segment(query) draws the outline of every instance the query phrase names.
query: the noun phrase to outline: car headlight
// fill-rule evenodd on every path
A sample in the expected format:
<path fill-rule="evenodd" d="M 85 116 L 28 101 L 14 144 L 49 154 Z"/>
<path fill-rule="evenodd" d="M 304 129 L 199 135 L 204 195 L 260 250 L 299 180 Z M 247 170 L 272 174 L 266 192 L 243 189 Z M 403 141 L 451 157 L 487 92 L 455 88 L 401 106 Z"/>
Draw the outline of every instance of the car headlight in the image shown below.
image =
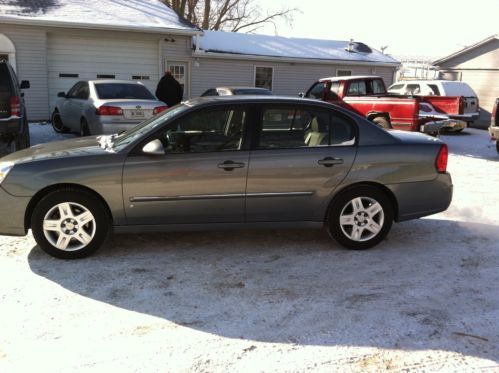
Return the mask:
<path fill-rule="evenodd" d="M 0 185 L 14 166 L 14 163 L 10 162 L 0 162 Z"/>

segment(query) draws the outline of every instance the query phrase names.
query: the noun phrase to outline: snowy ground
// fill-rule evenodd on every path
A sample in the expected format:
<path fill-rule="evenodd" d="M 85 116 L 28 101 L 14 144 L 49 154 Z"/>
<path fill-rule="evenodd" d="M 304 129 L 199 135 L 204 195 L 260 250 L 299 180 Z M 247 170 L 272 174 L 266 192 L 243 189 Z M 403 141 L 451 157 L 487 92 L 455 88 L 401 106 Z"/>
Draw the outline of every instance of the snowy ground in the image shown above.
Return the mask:
<path fill-rule="evenodd" d="M 450 168 L 455 184 L 455 199 L 447 212 L 423 219 L 394 225 L 388 239 L 373 250 L 362 252 L 346 251 L 331 242 L 325 233 L 308 231 L 219 232 L 116 236 L 95 256 L 85 260 L 66 262 L 46 256 L 35 244 L 31 236 L 24 238 L 0 237 L 0 372 L 58 372 L 81 371 L 124 372 L 241 371 L 428 371 L 499 371 L 499 158 L 485 131 L 467 128 L 464 133 L 441 137 L 451 146 Z M 32 125 L 32 143 L 53 139 L 50 126 Z"/>

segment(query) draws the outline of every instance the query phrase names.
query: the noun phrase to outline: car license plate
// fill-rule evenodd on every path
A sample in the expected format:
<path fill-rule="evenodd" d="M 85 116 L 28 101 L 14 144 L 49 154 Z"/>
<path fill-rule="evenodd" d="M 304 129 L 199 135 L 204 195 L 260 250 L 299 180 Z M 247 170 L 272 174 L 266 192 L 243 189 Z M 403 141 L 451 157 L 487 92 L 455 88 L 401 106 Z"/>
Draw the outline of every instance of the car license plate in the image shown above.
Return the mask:
<path fill-rule="evenodd" d="M 144 118 L 145 116 L 145 112 L 142 110 L 132 110 L 131 113 L 131 117 L 134 118 Z"/>

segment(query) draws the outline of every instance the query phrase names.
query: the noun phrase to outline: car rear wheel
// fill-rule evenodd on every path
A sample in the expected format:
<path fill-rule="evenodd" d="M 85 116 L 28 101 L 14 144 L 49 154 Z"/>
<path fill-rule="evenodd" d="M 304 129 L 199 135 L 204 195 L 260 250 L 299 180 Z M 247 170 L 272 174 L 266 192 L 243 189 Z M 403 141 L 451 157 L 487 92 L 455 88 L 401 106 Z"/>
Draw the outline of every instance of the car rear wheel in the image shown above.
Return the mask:
<path fill-rule="evenodd" d="M 55 257 L 65 259 L 73 259 L 85 257 L 96 251 L 103 243 L 109 234 L 111 225 L 110 220 L 105 207 L 97 197 L 87 191 L 71 189 L 61 189 L 50 193 L 41 199 L 35 207 L 31 219 L 31 226 L 35 240 L 42 250 Z"/>
<path fill-rule="evenodd" d="M 499 140 L 497 140 L 496 143 L 496 150 L 499 155 Z"/>
<path fill-rule="evenodd" d="M 55 110 L 52 115 L 52 120 L 51 120 L 54 131 L 58 133 L 63 133 L 68 132 L 68 128 L 64 126 L 60 114 L 57 110 Z"/>
<path fill-rule="evenodd" d="M 355 250 L 362 250 L 371 248 L 381 242 L 387 235 L 391 227 L 393 220 L 393 208 L 389 199 L 385 193 L 377 188 L 369 186 L 361 186 L 347 191 L 339 196 L 330 208 L 328 222 L 328 230 L 331 236 L 344 247 Z"/>
<path fill-rule="evenodd" d="M 89 129 L 88 122 L 83 118 L 80 123 L 80 136 L 84 137 L 85 136 L 90 136 L 91 134 Z"/>

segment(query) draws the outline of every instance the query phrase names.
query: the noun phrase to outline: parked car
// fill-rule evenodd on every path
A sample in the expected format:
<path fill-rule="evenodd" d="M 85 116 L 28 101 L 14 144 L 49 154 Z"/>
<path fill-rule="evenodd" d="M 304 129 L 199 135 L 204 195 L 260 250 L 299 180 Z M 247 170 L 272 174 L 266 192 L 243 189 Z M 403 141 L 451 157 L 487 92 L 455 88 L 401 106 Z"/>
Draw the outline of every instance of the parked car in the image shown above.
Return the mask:
<path fill-rule="evenodd" d="M 462 97 L 439 97 L 435 96 L 417 97 L 399 96 L 395 97 L 388 94 L 382 78 L 375 76 L 349 76 L 347 77 L 333 77 L 320 79 L 312 85 L 304 96 L 329 102 L 343 107 L 367 118 L 385 129 L 397 129 L 434 134 L 444 129 L 457 131 L 467 127 L 464 121 L 448 118 L 453 114 L 457 115 L 462 113 Z M 438 116 L 430 115 L 431 112 L 438 112 Z"/>
<path fill-rule="evenodd" d="M 400 131 L 386 131 L 356 114 L 321 101 L 269 96 L 200 97 L 180 104 L 120 135 L 81 138 L 40 145 L 6 156 L 0 164 L 0 203 L 9 213 L 0 215 L 0 234 L 23 235 L 31 228 L 37 244 L 49 254 L 62 258 L 77 258 L 91 254 L 101 245 L 111 231 L 119 233 L 208 229 L 275 228 L 326 228 L 334 239 L 349 249 L 367 249 L 381 242 L 389 232 L 393 221 L 406 221 L 446 210 L 452 199 L 452 177 L 446 172 L 448 151 L 446 144 L 431 136 Z"/>
<path fill-rule="evenodd" d="M 200 97 L 209 96 L 220 96 L 241 95 L 272 95 L 272 92 L 269 90 L 264 88 L 248 87 L 218 87 L 214 88 L 211 88 L 205 91 Z"/>
<path fill-rule="evenodd" d="M 13 69 L 6 60 L 0 59 L 0 141 L 10 143 L 14 142 L 16 151 L 30 146 L 29 128 L 23 94 L 21 90 L 26 89 L 30 87 L 29 81 L 24 80 L 19 84 L 17 77 Z"/>
<path fill-rule="evenodd" d="M 156 98 L 144 85 L 139 82 L 119 80 L 90 80 L 77 82 L 67 93 L 59 92 L 57 101 L 52 116 L 52 126 L 56 132 L 77 132 L 82 136 L 101 134 L 112 134 L 132 128 L 143 121 L 165 110 L 167 106 Z"/>
<path fill-rule="evenodd" d="M 464 109 L 462 114 L 458 115 L 451 115 L 452 118 L 464 120 L 469 124 L 480 117 L 479 100 L 477 95 L 471 87 L 467 83 L 459 81 L 433 80 L 426 80 L 421 81 L 410 81 L 398 82 L 392 85 L 388 89 L 389 93 L 400 95 L 434 96 L 462 96 L 464 99 Z"/>
<path fill-rule="evenodd" d="M 496 143 L 496 149 L 498 154 L 499 152 L 499 108 L 498 110 L 499 102 L 499 98 L 496 98 L 496 100 L 492 111 L 491 120 L 491 124 L 489 128 L 489 132 L 491 137 Z"/>

